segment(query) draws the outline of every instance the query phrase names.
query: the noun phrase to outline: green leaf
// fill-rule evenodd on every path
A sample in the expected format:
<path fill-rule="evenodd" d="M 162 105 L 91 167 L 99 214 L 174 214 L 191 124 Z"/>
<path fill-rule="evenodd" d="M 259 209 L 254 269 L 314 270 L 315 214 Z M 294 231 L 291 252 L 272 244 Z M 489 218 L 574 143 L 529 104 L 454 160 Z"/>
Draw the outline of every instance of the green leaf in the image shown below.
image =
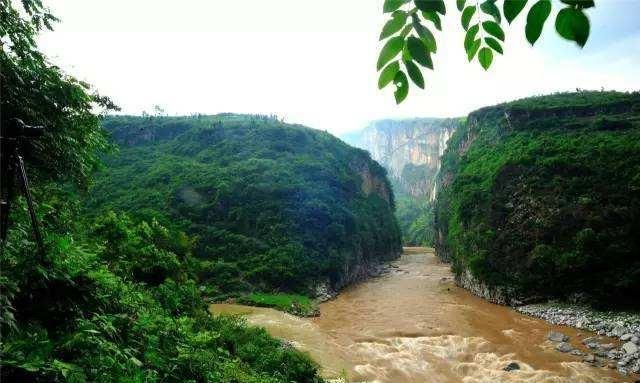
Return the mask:
<path fill-rule="evenodd" d="M 444 0 L 414 0 L 416 7 L 420 10 L 426 12 L 434 11 L 444 15 L 446 14 L 446 8 Z"/>
<path fill-rule="evenodd" d="M 402 60 L 405 61 L 412 61 L 413 59 L 412 55 L 411 54 L 408 49 L 407 44 L 405 44 L 402 54 Z"/>
<path fill-rule="evenodd" d="M 527 16 L 527 21 L 525 29 L 525 33 L 528 40 L 533 46 L 540 36 L 545 23 L 548 18 L 551 11 L 551 0 L 540 0 L 532 6 Z"/>
<path fill-rule="evenodd" d="M 420 64 L 430 69 L 433 69 L 432 61 L 426 46 L 423 41 L 411 35 L 407 40 L 407 47 L 409 52 L 414 60 Z"/>
<path fill-rule="evenodd" d="M 509 24 L 519 15 L 524 8 L 528 0 L 504 0 L 503 9 L 503 13 Z"/>
<path fill-rule="evenodd" d="M 392 82 L 400 68 L 399 61 L 394 61 L 385 67 L 382 71 L 379 77 L 378 84 L 379 89 L 382 89 Z"/>
<path fill-rule="evenodd" d="M 392 18 L 385 24 L 383 28 L 379 39 L 382 40 L 394 34 L 399 31 L 405 26 L 407 19 L 407 13 L 403 11 L 397 11 L 393 13 Z"/>
<path fill-rule="evenodd" d="M 441 19 L 437 12 L 432 11 L 430 12 L 422 12 L 423 17 L 427 20 L 432 21 L 437 30 L 442 30 Z"/>
<path fill-rule="evenodd" d="M 437 50 L 437 44 L 434 36 L 429 29 L 422 25 L 419 21 L 418 17 L 415 15 L 413 15 L 413 26 L 418 35 L 423 41 L 427 49 L 431 52 L 435 53 Z"/>
<path fill-rule="evenodd" d="M 465 30 L 468 30 L 470 22 L 472 18 L 476 11 L 476 7 L 474 6 L 467 6 L 462 13 L 461 17 L 461 21 L 462 25 Z"/>
<path fill-rule="evenodd" d="M 588 39 L 590 31 L 590 23 L 588 18 L 583 11 L 570 7 L 568 7 L 563 9 L 558 13 L 555 24 L 557 32 L 565 39 L 575 41 L 580 47 L 584 47 Z"/>
<path fill-rule="evenodd" d="M 468 59 L 471 62 L 477 52 L 481 45 L 481 40 L 477 39 L 471 43 L 469 49 L 467 49 Z"/>
<path fill-rule="evenodd" d="M 582 9 L 590 8 L 595 6 L 595 4 L 594 0 L 561 0 L 561 2 L 577 8 Z"/>
<path fill-rule="evenodd" d="M 486 0 L 480 5 L 480 9 L 485 13 L 489 15 L 493 16 L 496 22 L 499 23 L 501 22 L 501 15 L 500 11 L 496 5 L 495 4 L 495 0 Z"/>
<path fill-rule="evenodd" d="M 464 43 L 465 50 L 469 53 L 469 50 L 473 44 L 475 40 L 476 36 L 479 31 L 479 26 L 480 25 L 476 24 L 469 28 L 466 33 Z"/>
<path fill-rule="evenodd" d="M 410 33 L 413 28 L 412 24 L 407 24 L 403 29 L 400 34 L 403 38 L 407 38 L 405 37 Z"/>
<path fill-rule="evenodd" d="M 405 61 L 404 63 L 408 74 L 410 79 L 419 87 L 423 89 L 424 89 L 425 85 L 424 77 L 423 76 L 421 72 L 420 68 L 411 61 Z"/>
<path fill-rule="evenodd" d="M 404 44 L 404 38 L 401 36 L 390 38 L 387 42 L 383 47 L 380 53 L 377 64 L 377 69 L 379 70 L 383 68 L 387 63 L 393 59 L 402 51 Z"/>
<path fill-rule="evenodd" d="M 464 0 L 457 0 L 456 3 L 458 10 L 461 11 L 464 9 L 466 1 Z"/>
<path fill-rule="evenodd" d="M 383 12 L 386 13 L 390 13 L 395 11 L 399 9 L 402 5 L 406 4 L 409 0 L 385 0 L 383 7 Z"/>
<path fill-rule="evenodd" d="M 495 51 L 501 54 L 503 54 L 503 50 L 501 46 L 500 42 L 492 37 L 486 37 L 485 39 L 485 43 Z"/>
<path fill-rule="evenodd" d="M 478 58 L 481 65 L 486 71 L 490 66 L 492 62 L 493 58 L 493 53 L 491 49 L 486 47 L 484 47 L 479 51 L 478 56 Z"/>
<path fill-rule="evenodd" d="M 397 73 L 394 79 L 394 83 L 396 87 L 394 94 L 397 104 L 399 104 L 405 100 L 408 94 L 409 89 L 409 85 L 407 77 L 404 72 L 400 70 Z"/>
<path fill-rule="evenodd" d="M 488 33 L 502 41 L 504 41 L 505 37 L 504 31 L 503 30 L 500 26 L 500 25 L 494 22 L 489 20 L 482 23 L 483 29 Z"/>

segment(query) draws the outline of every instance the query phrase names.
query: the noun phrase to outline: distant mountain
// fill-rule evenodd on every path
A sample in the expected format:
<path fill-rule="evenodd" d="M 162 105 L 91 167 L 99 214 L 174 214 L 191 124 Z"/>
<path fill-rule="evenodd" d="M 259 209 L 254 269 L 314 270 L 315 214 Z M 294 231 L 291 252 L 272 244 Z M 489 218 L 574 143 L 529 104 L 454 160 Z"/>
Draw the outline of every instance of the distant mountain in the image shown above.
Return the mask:
<path fill-rule="evenodd" d="M 364 129 L 344 135 L 343 140 L 357 147 L 367 150 L 374 160 L 378 161 L 387 171 L 396 196 L 396 216 L 402 232 L 403 244 L 411 246 L 431 246 L 434 242 L 433 200 L 435 200 L 437 187 L 436 182 L 441 163 L 440 157 L 444 153 L 448 141 L 460 123 L 460 119 L 415 118 L 398 120 L 389 119 L 374 121 Z"/>
<path fill-rule="evenodd" d="M 388 119 L 375 121 L 362 130 L 346 134 L 342 137 L 345 142 L 370 152 L 373 159 L 377 161 L 386 168 L 395 190 L 398 196 L 426 197 L 429 201 L 435 199 L 435 189 L 436 176 L 440 167 L 440 157 L 444 152 L 449 138 L 455 130 L 459 123 L 459 119 L 417 118 L 400 120 Z"/>

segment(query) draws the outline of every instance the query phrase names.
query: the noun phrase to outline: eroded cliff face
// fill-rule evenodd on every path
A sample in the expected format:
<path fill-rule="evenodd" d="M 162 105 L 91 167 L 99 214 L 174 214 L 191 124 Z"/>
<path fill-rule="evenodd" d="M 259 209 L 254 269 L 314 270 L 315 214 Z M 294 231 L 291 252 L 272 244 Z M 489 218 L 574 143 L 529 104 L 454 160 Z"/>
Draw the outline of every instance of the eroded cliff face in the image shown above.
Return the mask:
<path fill-rule="evenodd" d="M 361 188 L 364 194 L 368 196 L 372 193 L 376 194 L 386 201 L 389 205 L 393 204 L 392 197 L 392 192 L 390 189 L 390 185 L 386 179 L 375 174 L 368 163 L 364 161 L 359 161 L 351 163 L 351 168 L 355 170 L 359 174 L 362 179 L 362 183 Z"/>
<path fill-rule="evenodd" d="M 440 167 L 440 157 L 444 152 L 448 141 L 458 125 L 458 119 L 419 118 L 402 120 L 380 120 L 372 123 L 364 129 L 345 137 L 345 141 L 370 152 L 373 159 L 385 167 L 394 186 L 396 194 L 405 194 L 416 197 L 426 197 L 431 200 L 435 199 L 436 189 L 436 177 Z"/>

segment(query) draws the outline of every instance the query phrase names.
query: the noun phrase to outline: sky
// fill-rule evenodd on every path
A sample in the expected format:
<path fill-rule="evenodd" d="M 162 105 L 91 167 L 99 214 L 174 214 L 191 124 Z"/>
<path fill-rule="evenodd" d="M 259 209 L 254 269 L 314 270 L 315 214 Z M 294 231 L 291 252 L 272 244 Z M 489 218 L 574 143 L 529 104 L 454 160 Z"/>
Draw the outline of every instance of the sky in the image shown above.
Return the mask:
<path fill-rule="evenodd" d="M 427 89 L 411 88 L 408 99 L 399 106 L 394 102 L 392 85 L 381 91 L 377 89 L 376 61 L 381 44 L 377 39 L 386 16 L 382 14 L 383 0 L 49 0 L 48 4 L 61 21 L 52 32 L 45 32 L 40 39 L 41 47 L 54 63 L 73 75 L 92 84 L 102 94 L 110 97 L 128 114 L 152 113 L 153 105 L 160 105 L 170 116 L 197 113 L 211 114 L 225 112 L 275 114 L 292 123 L 299 123 L 338 135 L 362 128 L 370 121 L 383 118 L 448 117 L 463 116 L 478 108 L 527 96 L 577 89 L 640 90 L 640 0 L 598 0 L 596 8 L 590 9 L 591 37 L 584 49 L 560 38 L 549 20 L 538 43 L 532 48 L 524 38 L 524 13 L 510 26 L 504 26 L 507 37 L 504 56 L 497 57 L 489 71 L 485 72 L 476 62 L 469 64 L 462 44 L 464 36 L 453 0 L 447 0 L 448 12 L 443 24 L 443 32 L 437 33 L 438 51 L 434 58 L 435 71 L 425 72 Z M 554 0 L 554 14 L 561 8 L 558 0 Z"/>

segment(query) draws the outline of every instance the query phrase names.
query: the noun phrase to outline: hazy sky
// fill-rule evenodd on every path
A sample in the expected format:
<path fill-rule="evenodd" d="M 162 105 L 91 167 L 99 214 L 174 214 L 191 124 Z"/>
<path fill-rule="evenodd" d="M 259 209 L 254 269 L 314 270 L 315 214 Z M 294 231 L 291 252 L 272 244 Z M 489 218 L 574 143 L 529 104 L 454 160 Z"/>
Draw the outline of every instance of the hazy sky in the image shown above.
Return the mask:
<path fill-rule="evenodd" d="M 370 120 L 391 117 L 439 117 L 463 115 L 479 107 L 530 95 L 577 88 L 631 90 L 640 90 L 640 0 L 599 0 L 595 9 L 590 10 L 592 35 L 584 50 L 556 36 L 551 18 L 536 48 L 531 48 L 524 37 L 524 16 L 507 29 L 505 56 L 498 56 L 489 72 L 484 72 L 476 62 L 468 64 L 462 45 L 463 36 L 454 0 L 447 0 L 449 13 L 445 19 L 444 32 L 437 34 L 439 49 L 434 59 L 436 71 L 426 73 L 427 90 L 412 87 L 408 100 L 400 106 L 395 105 L 391 86 L 383 91 L 377 91 L 376 61 L 379 47 L 377 37 L 385 19 L 381 12 L 382 0 L 51 0 L 49 4 L 61 21 L 55 31 L 42 35 L 41 44 L 52 60 L 72 74 L 94 85 L 102 94 L 110 96 L 127 113 L 138 114 L 156 104 L 165 108 L 169 114 L 212 113 L 227 112 L 277 114 L 285 119 L 338 134 L 363 127 Z M 555 13 L 561 7 L 555 0 Z"/>

